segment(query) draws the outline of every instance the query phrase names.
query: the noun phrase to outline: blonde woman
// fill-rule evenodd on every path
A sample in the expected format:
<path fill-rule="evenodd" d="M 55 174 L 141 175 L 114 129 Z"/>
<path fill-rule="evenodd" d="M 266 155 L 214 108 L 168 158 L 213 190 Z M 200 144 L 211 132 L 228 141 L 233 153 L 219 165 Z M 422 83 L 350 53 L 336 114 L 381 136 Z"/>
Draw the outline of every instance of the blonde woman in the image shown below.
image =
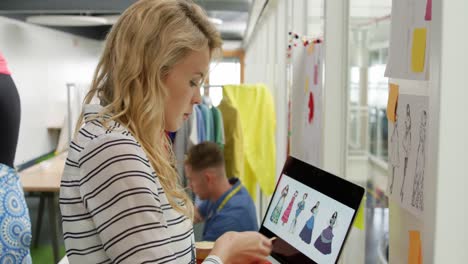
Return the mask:
<path fill-rule="evenodd" d="M 69 263 L 194 263 L 194 242 L 192 225 L 193 213 L 193 204 L 179 185 L 169 142 L 164 131 L 177 131 L 192 112 L 193 105 L 200 102 L 199 86 L 206 76 L 210 61 L 221 48 L 221 37 L 200 7 L 187 0 L 140 0 L 123 13 L 108 35 L 102 57 L 99 62 L 91 88 L 85 99 L 84 112 L 78 124 L 77 132 L 72 142 L 61 184 L 60 201 L 66 250 Z M 265 258 L 271 250 L 271 241 L 256 232 L 237 233 L 229 232 L 218 239 L 205 263 L 247 263 Z M 97 105 L 89 104 L 95 96 L 101 102 Z"/>

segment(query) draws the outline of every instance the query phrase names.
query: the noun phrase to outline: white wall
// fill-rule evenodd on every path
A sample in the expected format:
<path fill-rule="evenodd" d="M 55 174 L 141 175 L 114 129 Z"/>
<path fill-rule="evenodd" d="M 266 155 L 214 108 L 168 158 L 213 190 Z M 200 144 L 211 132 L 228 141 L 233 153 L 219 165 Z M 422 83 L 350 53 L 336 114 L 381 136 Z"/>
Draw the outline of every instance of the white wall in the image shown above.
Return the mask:
<path fill-rule="evenodd" d="M 0 51 L 4 54 L 20 95 L 22 109 L 20 131 L 15 163 L 17 165 L 54 150 L 57 142 L 57 134 L 47 129 L 48 120 L 58 113 L 65 111 L 66 93 L 66 83 L 73 82 L 80 84 L 89 84 L 100 54 L 102 42 L 88 39 L 6 18 L 0 16 Z"/>
<path fill-rule="evenodd" d="M 429 112 L 428 157 L 427 163 L 428 167 L 425 179 L 424 213 L 422 219 L 417 219 L 395 204 L 390 204 L 390 263 L 401 263 L 407 261 L 408 243 L 408 230 L 421 230 L 423 263 L 466 263 L 468 258 L 466 247 L 468 240 L 468 229 L 466 223 L 468 208 L 468 193 L 465 188 L 468 184 L 468 180 L 466 171 L 468 142 L 466 135 L 468 128 L 468 119 L 463 108 L 468 94 L 466 87 L 466 63 L 468 56 L 465 46 L 467 38 L 466 34 L 460 34 L 460 29 L 468 26 L 468 19 L 464 14 L 468 8 L 468 2 L 464 0 L 445 0 L 441 1 L 433 1 L 430 43 L 430 81 L 424 82 L 409 81 L 402 86 L 413 88 L 402 90 L 400 84 L 400 93 L 407 93 L 429 96 Z"/>
<path fill-rule="evenodd" d="M 245 83 L 265 83 L 269 88 L 274 98 L 276 117 L 276 176 L 278 177 L 282 169 L 286 156 L 287 130 L 287 101 L 286 78 L 286 46 L 287 26 L 286 11 L 287 9 L 285 1 L 279 1 L 268 6 L 253 33 L 245 49 Z M 269 201 L 269 197 L 263 197 L 257 207 L 257 211 L 259 214 L 259 219 L 262 219 Z"/>
<path fill-rule="evenodd" d="M 434 263 L 466 263 L 468 259 L 467 245 L 468 241 L 468 226 L 466 222 L 468 215 L 468 194 L 467 190 L 468 182 L 468 175 L 466 167 L 468 163 L 468 140 L 467 136 L 468 126 L 468 118 L 466 114 L 466 98 L 468 98 L 468 88 L 466 84 L 468 53 L 465 48 L 468 38 L 466 31 L 468 24 L 468 18 L 465 14 L 468 10 L 468 0 L 443 0 L 441 1 L 433 1 L 433 19 L 437 19 L 440 11 L 441 33 L 439 37 L 435 36 L 430 40 L 438 43 L 432 46 L 440 50 L 440 82 L 433 82 L 434 97 L 436 95 L 439 102 L 439 126 L 437 156 L 438 161 L 437 172 L 437 180 L 435 189 L 436 197 L 434 202 L 436 207 L 434 246 Z"/>

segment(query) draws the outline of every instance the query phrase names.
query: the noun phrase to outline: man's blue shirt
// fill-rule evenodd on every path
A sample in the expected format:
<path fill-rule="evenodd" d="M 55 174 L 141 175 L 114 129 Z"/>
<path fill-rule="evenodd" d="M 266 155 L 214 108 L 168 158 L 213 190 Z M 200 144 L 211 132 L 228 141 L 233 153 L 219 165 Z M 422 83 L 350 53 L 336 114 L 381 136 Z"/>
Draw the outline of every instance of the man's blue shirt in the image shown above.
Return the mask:
<path fill-rule="evenodd" d="M 198 208 L 201 215 L 205 221 L 203 236 L 203 241 L 214 241 L 224 233 L 230 231 L 258 231 L 258 226 L 255 206 L 253 201 L 245 188 L 241 184 L 240 180 L 236 178 L 231 178 L 230 181 L 232 187 L 225 193 L 214 203 L 208 200 L 203 201 Z M 223 202 L 225 198 L 239 186 L 240 186 L 240 190 L 233 195 L 218 212 L 218 208 Z"/>

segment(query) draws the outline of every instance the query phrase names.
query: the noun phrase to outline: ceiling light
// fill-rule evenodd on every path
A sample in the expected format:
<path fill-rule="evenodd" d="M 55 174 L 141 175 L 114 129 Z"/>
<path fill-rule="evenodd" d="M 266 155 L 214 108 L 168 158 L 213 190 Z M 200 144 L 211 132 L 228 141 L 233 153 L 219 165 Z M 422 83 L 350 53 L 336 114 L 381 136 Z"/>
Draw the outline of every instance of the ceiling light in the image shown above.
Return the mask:
<path fill-rule="evenodd" d="M 46 26 L 68 26 L 72 27 L 87 26 L 97 26 L 108 25 L 108 20 L 105 18 L 90 16 L 65 15 L 64 15 L 45 15 L 41 16 L 30 16 L 26 18 L 26 22 Z"/>
<path fill-rule="evenodd" d="M 120 17 L 120 15 L 102 15 L 104 16 L 100 16 L 98 17 L 106 19 L 107 22 L 105 22 L 109 25 L 112 25 L 116 23 Z"/>
<path fill-rule="evenodd" d="M 216 25 L 220 25 L 224 23 L 223 22 L 221 19 L 210 17 L 209 19 L 212 23 Z"/>

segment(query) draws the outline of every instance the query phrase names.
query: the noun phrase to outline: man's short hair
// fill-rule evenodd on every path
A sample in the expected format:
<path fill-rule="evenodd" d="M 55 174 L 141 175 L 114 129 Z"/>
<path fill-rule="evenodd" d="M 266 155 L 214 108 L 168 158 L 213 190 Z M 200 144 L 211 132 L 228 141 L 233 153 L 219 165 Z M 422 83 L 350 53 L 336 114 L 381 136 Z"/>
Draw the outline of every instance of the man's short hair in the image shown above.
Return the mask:
<path fill-rule="evenodd" d="M 209 168 L 224 167 L 224 163 L 225 165 L 223 152 L 219 146 L 215 143 L 206 141 L 194 146 L 190 148 L 186 159 L 185 164 L 190 166 L 192 170 L 196 171 L 200 171 Z"/>

